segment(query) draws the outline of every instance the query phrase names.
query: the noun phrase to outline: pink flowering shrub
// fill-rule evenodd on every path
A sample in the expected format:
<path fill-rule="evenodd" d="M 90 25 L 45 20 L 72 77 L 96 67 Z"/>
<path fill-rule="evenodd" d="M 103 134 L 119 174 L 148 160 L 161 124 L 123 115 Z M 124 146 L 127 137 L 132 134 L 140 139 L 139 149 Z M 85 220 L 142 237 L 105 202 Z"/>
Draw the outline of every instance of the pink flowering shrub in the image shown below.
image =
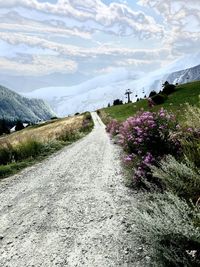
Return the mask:
<path fill-rule="evenodd" d="M 169 154 L 175 155 L 182 150 L 179 142 L 174 136 L 172 139 L 173 133 L 178 132 L 179 126 L 177 123 L 174 115 L 162 109 L 158 112 L 144 112 L 140 113 L 133 117 L 128 118 L 121 126 L 119 129 L 119 142 L 127 153 L 127 155 L 124 161 L 129 164 L 137 161 L 136 168 L 134 175 L 135 182 L 140 182 L 143 178 L 147 179 L 151 179 L 152 177 L 150 169 L 150 165 L 154 165 L 166 155 Z"/>
<path fill-rule="evenodd" d="M 113 136 L 117 135 L 119 133 L 120 123 L 116 120 L 111 120 L 107 126 L 106 129 L 107 133 L 108 132 Z"/>

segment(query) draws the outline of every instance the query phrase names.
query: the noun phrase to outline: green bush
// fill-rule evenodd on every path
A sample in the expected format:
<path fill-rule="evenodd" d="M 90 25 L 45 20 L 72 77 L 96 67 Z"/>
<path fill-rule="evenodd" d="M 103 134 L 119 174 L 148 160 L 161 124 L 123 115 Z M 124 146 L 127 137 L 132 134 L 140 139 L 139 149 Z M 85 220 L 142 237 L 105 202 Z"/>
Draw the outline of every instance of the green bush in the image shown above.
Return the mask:
<path fill-rule="evenodd" d="M 153 100 L 154 104 L 159 105 L 164 103 L 167 99 L 167 95 L 161 94 L 157 94 L 152 97 L 150 98 Z"/>
<path fill-rule="evenodd" d="M 8 164 L 12 162 L 21 161 L 30 158 L 35 158 L 42 152 L 43 146 L 41 143 L 34 140 L 28 140 L 27 142 L 20 144 L 19 144 L 15 147 L 8 143 L 5 147 L 1 147 L 0 150 L 0 165 L 4 165 Z"/>
<path fill-rule="evenodd" d="M 199 98 L 198 106 L 194 106 L 190 105 L 187 103 L 186 105 L 185 120 L 184 122 L 187 127 L 190 127 L 194 129 L 200 129 L 200 95 Z"/>
<path fill-rule="evenodd" d="M 29 166 L 30 162 L 28 161 L 24 161 L 22 162 L 18 162 L 12 163 L 8 165 L 0 165 L 0 178 L 3 178 L 13 174 L 17 171 L 21 170 L 21 169 L 26 167 Z"/>
<path fill-rule="evenodd" d="M 64 141 L 63 143 L 59 141 L 50 141 L 52 142 L 45 143 L 43 146 L 43 147 L 41 155 L 42 157 L 47 156 L 57 151 L 62 148 L 65 143 Z"/>
<path fill-rule="evenodd" d="M 148 266 L 171 267 L 179 267 L 200 266 L 200 232 L 198 227 L 200 226 L 200 210 L 190 205 L 176 196 L 168 193 L 168 194 L 152 194 L 145 198 L 143 200 L 133 211 L 133 230 L 134 238 L 139 240 L 146 248 L 144 253 L 152 260 Z"/>
<path fill-rule="evenodd" d="M 162 181 L 166 186 L 167 189 L 180 197 L 185 198 L 188 202 L 190 199 L 195 202 L 199 199 L 200 195 L 200 171 L 199 169 L 195 167 L 194 163 L 188 160 L 188 158 L 185 158 L 184 162 L 179 162 L 172 156 L 170 155 L 166 157 L 166 159 L 161 161 L 158 167 L 154 166 L 151 167 L 152 173 L 153 171 L 153 176 L 158 178 L 162 180 Z"/>
<path fill-rule="evenodd" d="M 86 112 L 84 115 L 84 119 L 83 120 L 81 129 L 79 131 L 83 133 L 87 133 L 90 132 L 94 125 L 92 117 L 90 112 Z"/>
<path fill-rule="evenodd" d="M 176 86 L 172 84 L 170 84 L 167 82 L 166 81 L 163 85 L 163 88 L 162 93 L 168 95 L 169 95 L 175 92 L 175 90 Z"/>
<path fill-rule="evenodd" d="M 14 151 L 12 146 L 10 145 L 12 144 L 7 143 L 5 147 L 1 147 L 0 150 L 0 165 L 5 165 L 11 162 L 13 158 L 13 151 Z"/>
<path fill-rule="evenodd" d="M 152 97 L 157 95 L 157 92 L 153 90 L 153 91 L 150 92 L 149 97 L 149 98 L 153 98 Z"/>
<path fill-rule="evenodd" d="M 187 104 L 186 103 L 186 107 L 185 118 L 183 124 L 185 128 L 185 130 L 180 134 L 180 138 L 184 153 L 190 161 L 194 163 L 197 168 L 200 168 L 200 109 L 198 106 L 194 106 Z M 200 106 L 200 101 L 199 104 Z"/>
<path fill-rule="evenodd" d="M 90 112 L 86 112 L 84 115 L 84 119 L 87 120 L 92 120 L 92 117 Z"/>
<path fill-rule="evenodd" d="M 70 129 L 66 131 L 62 131 L 64 132 L 59 136 L 58 140 L 60 141 L 69 142 L 76 141 L 79 137 L 79 133 L 78 131 L 73 129 Z"/>
<path fill-rule="evenodd" d="M 183 152 L 192 163 L 198 168 L 200 168 L 200 139 L 198 138 L 193 138 L 190 140 L 184 139 L 181 141 L 182 143 Z"/>
<path fill-rule="evenodd" d="M 10 163 L 10 165 L 0 165 L 0 177 L 3 178 L 7 176 L 12 174 L 13 172 L 13 167 Z"/>
<path fill-rule="evenodd" d="M 14 150 L 14 157 L 16 161 L 20 161 L 29 158 L 35 158 L 41 153 L 43 146 L 41 143 L 35 140 L 28 140 L 27 142 L 17 145 Z"/>

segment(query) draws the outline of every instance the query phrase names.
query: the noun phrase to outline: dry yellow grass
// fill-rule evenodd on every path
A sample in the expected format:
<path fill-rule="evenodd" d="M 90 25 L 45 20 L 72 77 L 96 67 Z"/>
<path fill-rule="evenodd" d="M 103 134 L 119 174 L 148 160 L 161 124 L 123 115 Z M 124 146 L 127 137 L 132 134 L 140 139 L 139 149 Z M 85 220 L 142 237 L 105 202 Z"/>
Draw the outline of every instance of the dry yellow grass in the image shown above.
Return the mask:
<path fill-rule="evenodd" d="M 33 139 L 37 141 L 45 143 L 46 142 L 57 139 L 60 136 L 66 132 L 73 130 L 77 130 L 81 128 L 84 117 L 85 116 L 79 115 L 81 116 L 76 116 L 52 121 L 43 125 L 33 126 L 34 127 L 29 127 L 18 132 L 15 132 L 9 135 L 0 138 L 0 146 L 3 146 L 9 143 L 13 146 L 15 146 L 19 144 L 19 143 L 23 143 L 31 139 Z"/>

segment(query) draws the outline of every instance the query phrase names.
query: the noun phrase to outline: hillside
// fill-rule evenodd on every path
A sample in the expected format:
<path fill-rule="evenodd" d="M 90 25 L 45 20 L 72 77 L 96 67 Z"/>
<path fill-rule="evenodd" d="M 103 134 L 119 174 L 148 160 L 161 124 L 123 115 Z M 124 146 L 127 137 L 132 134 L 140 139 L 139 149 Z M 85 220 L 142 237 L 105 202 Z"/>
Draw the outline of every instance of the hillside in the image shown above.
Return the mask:
<path fill-rule="evenodd" d="M 146 94 L 148 95 L 150 91 L 154 90 L 159 91 L 163 82 L 167 80 L 174 84 L 178 81 L 180 83 L 190 82 L 199 80 L 200 65 L 186 69 L 183 69 L 182 65 L 176 63 L 171 66 L 164 67 L 148 74 L 139 73 L 121 68 L 116 70 L 111 73 L 101 75 L 77 85 L 65 87 L 50 87 L 40 88 L 31 92 L 22 94 L 27 97 L 40 98 L 46 100 L 59 116 L 65 116 L 69 114 L 73 114 L 77 112 L 90 111 L 105 107 L 110 103 L 112 103 L 114 99 L 119 98 L 125 101 L 125 90 L 129 88 L 133 91 L 132 99 L 142 98 Z"/>
<path fill-rule="evenodd" d="M 168 97 L 168 98 L 164 104 L 153 107 L 152 110 L 153 111 L 160 109 L 162 107 L 170 111 L 173 111 L 177 116 L 180 120 L 184 115 L 184 110 L 185 108 L 183 104 L 187 102 L 188 103 L 194 105 L 199 105 L 198 98 L 200 94 L 200 80 L 195 82 L 180 85 L 176 87 L 176 91 Z M 141 109 L 148 110 L 149 110 L 148 103 L 146 99 L 141 100 L 141 101 L 133 103 L 116 106 L 113 106 L 109 108 L 102 109 L 103 112 L 115 119 L 122 121 L 129 117 L 134 115 L 135 113 Z"/>
<path fill-rule="evenodd" d="M 37 99 L 29 99 L 18 94 L 2 86 L 0 86 L 0 118 L 5 118 L 9 120 L 15 120 L 19 119 L 23 121 L 29 121 L 34 122 L 40 120 L 45 120 L 49 119 L 53 116 L 55 116 L 55 114 L 48 105 L 43 100 Z"/>
<path fill-rule="evenodd" d="M 79 115 L 79 116 L 70 117 L 66 118 L 53 120 L 49 122 L 42 124 L 31 126 L 22 130 L 18 132 L 15 132 L 9 135 L 4 136 L 0 138 L 0 148 L 6 144 L 10 143 L 13 147 L 19 144 L 25 143 L 31 139 L 33 139 L 42 142 L 40 143 L 45 143 L 49 141 L 49 140 L 53 141 L 57 139 L 59 137 L 65 134 L 70 128 L 70 131 L 81 128 L 82 126 L 83 121 L 84 117 L 83 115 Z"/>

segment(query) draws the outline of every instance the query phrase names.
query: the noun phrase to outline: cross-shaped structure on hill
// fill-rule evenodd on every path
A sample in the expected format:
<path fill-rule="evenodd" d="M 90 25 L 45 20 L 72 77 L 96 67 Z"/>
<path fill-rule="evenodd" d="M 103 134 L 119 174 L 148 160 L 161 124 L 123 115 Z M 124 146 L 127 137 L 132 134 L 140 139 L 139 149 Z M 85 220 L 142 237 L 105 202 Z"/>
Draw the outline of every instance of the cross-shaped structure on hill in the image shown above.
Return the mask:
<path fill-rule="evenodd" d="M 126 96 L 127 94 L 128 102 L 129 104 L 131 102 L 130 97 L 130 96 L 132 93 L 130 89 L 127 89 L 125 93 Z"/>

